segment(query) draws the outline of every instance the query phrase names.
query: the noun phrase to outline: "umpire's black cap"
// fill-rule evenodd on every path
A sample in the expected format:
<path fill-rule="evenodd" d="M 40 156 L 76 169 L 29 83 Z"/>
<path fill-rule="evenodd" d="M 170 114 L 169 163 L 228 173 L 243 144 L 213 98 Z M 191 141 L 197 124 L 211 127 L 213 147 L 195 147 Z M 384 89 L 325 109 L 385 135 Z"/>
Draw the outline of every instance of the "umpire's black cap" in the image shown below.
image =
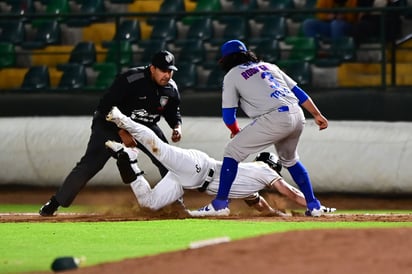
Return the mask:
<path fill-rule="evenodd" d="M 152 65 L 160 69 L 165 70 L 171 70 L 176 71 L 178 70 L 176 66 L 175 65 L 175 59 L 173 54 L 168 51 L 164 50 L 162 50 L 154 55 L 152 59 Z"/>

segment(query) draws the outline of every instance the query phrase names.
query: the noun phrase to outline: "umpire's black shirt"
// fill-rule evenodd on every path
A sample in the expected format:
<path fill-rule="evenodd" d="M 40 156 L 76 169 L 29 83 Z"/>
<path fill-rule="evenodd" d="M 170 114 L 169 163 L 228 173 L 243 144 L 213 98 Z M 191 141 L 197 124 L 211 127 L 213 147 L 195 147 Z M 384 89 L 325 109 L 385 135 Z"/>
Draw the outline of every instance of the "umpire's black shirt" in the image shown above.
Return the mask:
<path fill-rule="evenodd" d="M 132 68 L 116 76 L 114 81 L 109 89 L 100 100 L 96 110 L 96 115 L 104 119 L 113 106 L 117 106 L 124 115 L 130 116 L 133 120 L 149 127 L 154 126 L 159 120 L 162 115 L 170 127 L 173 128 L 177 125 L 182 123 L 179 105 L 181 100 L 179 92 L 176 84 L 172 78 L 166 86 L 159 86 L 152 80 L 149 66 Z"/>

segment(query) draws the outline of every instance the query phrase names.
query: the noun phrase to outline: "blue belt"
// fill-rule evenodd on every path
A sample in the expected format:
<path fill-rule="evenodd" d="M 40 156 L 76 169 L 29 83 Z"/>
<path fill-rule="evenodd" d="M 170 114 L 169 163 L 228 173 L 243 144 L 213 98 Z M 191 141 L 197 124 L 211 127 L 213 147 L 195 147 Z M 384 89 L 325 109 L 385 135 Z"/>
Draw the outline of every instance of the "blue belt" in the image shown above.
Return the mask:
<path fill-rule="evenodd" d="M 278 110 L 276 111 L 281 112 L 285 112 L 289 111 L 289 107 L 287 106 L 282 106 L 276 109 Z"/>

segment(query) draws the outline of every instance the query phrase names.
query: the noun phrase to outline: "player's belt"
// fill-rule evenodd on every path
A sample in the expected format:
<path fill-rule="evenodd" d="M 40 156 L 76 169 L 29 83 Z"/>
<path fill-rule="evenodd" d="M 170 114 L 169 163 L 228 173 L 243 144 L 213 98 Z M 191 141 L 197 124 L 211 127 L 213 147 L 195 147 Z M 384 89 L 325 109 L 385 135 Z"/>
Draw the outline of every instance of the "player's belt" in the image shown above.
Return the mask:
<path fill-rule="evenodd" d="M 295 112 L 295 111 L 299 106 L 296 104 L 292 104 L 294 105 L 282 106 L 281 106 L 277 108 L 277 112 Z"/>
<path fill-rule="evenodd" d="M 201 192 L 205 192 L 208 186 L 211 182 L 213 179 L 214 173 L 214 169 L 209 169 L 208 175 L 205 181 L 202 185 L 202 186 L 198 188 L 198 191 Z"/>
<path fill-rule="evenodd" d="M 282 106 L 276 109 L 278 110 L 276 111 L 281 112 L 285 112 L 289 111 L 289 106 Z"/>

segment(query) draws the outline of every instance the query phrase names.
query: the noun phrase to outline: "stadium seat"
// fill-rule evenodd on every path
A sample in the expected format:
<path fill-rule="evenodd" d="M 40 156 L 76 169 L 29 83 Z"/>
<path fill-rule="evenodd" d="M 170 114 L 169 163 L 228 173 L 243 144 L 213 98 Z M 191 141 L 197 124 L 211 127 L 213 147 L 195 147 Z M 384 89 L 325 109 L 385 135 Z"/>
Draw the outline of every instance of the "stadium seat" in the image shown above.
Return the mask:
<path fill-rule="evenodd" d="M 186 35 L 185 39 L 196 39 L 206 41 L 210 40 L 214 35 L 214 29 L 212 19 L 209 17 L 200 17 L 192 20 L 192 22 L 189 27 L 187 32 Z"/>
<path fill-rule="evenodd" d="M 63 73 L 57 87 L 57 89 L 64 90 L 79 90 L 83 88 L 87 85 L 87 76 L 86 71 L 84 66 L 80 64 L 71 63 L 71 64 L 67 63 L 67 64 L 57 66 L 57 69 L 62 71 Z"/>
<path fill-rule="evenodd" d="M 97 76 L 93 82 L 93 83 L 88 84 L 85 88 L 85 90 L 94 91 L 102 91 L 110 87 L 117 73 L 117 68 L 116 64 L 112 63 L 96 63 L 93 65 L 93 69 L 97 74 Z"/>
<path fill-rule="evenodd" d="M 204 41 L 192 39 L 190 40 L 176 40 L 174 44 L 175 48 L 176 61 L 177 63 L 184 62 L 190 62 L 195 64 L 200 63 L 204 61 L 206 57 L 206 51 L 203 42 Z"/>
<path fill-rule="evenodd" d="M 117 64 L 121 66 L 128 66 L 132 64 L 133 58 L 132 46 L 131 46 L 130 42 L 126 41 L 114 41 L 106 45 L 108 50 L 106 54 L 105 62 L 108 63 L 112 63 Z"/>
<path fill-rule="evenodd" d="M 176 23 L 176 19 L 168 18 L 164 17 L 166 18 L 161 18 L 157 19 L 153 26 L 152 33 L 151 31 L 150 39 L 154 40 L 158 40 L 171 41 L 175 39 L 176 39 L 178 32 Z"/>
<path fill-rule="evenodd" d="M 81 5 L 80 6 L 79 10 L 75 12 L 71 11 L 72 15 L 69 19 L 65 20 L 65 22 L 68 26 L 73 27 L 80 27 L 87 26 L 94 22 L 96 22 L 100 20 L 105 20 L 105 18 L 98 18 L 100 17 L 94 14 L 98 13 L 102 13 L 106 11 L 105 5 L 103 0 L 89 0 L 85 1 L 77 0 L 74 2 L 76 2 Z M 76 18 L 75 13 L 80 13 L 91 14 L 86 17 L 82 16 L 83 17 L 77 17 Z"/>
<path fill-rule="evenodd" d="M 220 11 L 222 10 L 222 6 L 220 0 L 198 0 L 194 10 L 192 11 L 197 12 L 209 12 L 207 11 L 214 12 Z M 182 22 L 186 25 L 190 25 L 193 21 L 195 18 L 199 18 L 199 16 L 188 15 L 183 18 L 182 17 Z"/>
<path fill-rule="evenodd" d="M 174 72 L 173 77 L 173 78 L 177 84 L 179 89 L 179 91 L 184 92 L 182 91 L 190 90 L 195 88 L 197 84 L 197 77 L 198 79 L 196 63 L 195 64 L 191 62 L 178 62 L 180 63 L 176 64 L 178 67 L 178 71 Z"/>
<path fill-rule="evenodd" d="M 16 65 L 16 59 L 15 46 L 11 43 L 4 42 L 0 42 L 0 69 L 3 68 L 8 67 L 12 67 Z"/>
<path fill-rule="evenodd" d="M 250 35 L 250 28 L 249 23 L 247 19 L 241 16 L 225 16 L 219 20 L 219 23 L 224 26 L 223 32 L 221 36 L 216 35 L 212 38 L 210 42 L 214 45 L 219 46 L 226 41 L 232 39 L 244 40 L 244 41 L 248 39 Z"/>
<path fill-rule="evenodd" d="M 262 39 L 254 43 L 249 43 L 248 46 L 254 51 L 256 55 L 266 62 L 275 63 L 280 59 L 280 52 L 279 41 L 274 39 Z"/>
<path fill-rule="evenodd" d="M 25 75 L 28 69 L 27 68 L 9 67 L 11 68 L 6 68 L 0 69 L 0 90 L 6 90 L 19 89 L 23 81 Z"/>
<path fill-rule="evenodd" d="M 61 30 L 59 22 L 56 20 L 43 20 L 36 28 L 35 26 L 36 32 L 35 37 L 30 41 L 25 40 L 21 45 L 24 49 L 37 49 L 44 48 L 49 45 L 57 45 L 61 44 Z"/>
<path fill-rule="evenodd" d="M 162 40 L 144 40 L 139 43 L 139 49 L 134 58 L 133 66 L 138 66 L 149 65 L 154 54 L 161 50 L 165 50 L 166 48 L 166 41 Z"/>
<path fill-rule="evenodd" d="M 324 45 L 320 51 L 321 52 L 314 61 L 314 65 L 315 64 L 320 67 L 335 67 L 339 66 L 343 62 L 348 62 L 356 60 L 356 48 L 355 43 L 353 37 L 341 37 L 329 41 L 323 42 Z"/>
<path fill-rule="evenodd" d="M 229 10 L 232 11 L 246 12 L 256 10 L 258 7 L 258 1 L 256 0 L 230 0 L 230 3 Z"/>
<path fill-rule="evenodd" d="M 115 41 L 128 41 L 131 43 L 136 43 L 141 40 L 140 24 L 138 20 L 134 19 L 129 19 L 121 21 L 117 28 L 114 36 L 112 40 Z"/>
<path fill-rule="evenodd" d="M 284 39 L 287 35 L 288 30 L 287 21 L 286 17 L 280 16 L 268 16 L 262 15 L 264 16 L 256 16 L 254 19 L 255 22 L 261 26 L 257 36 L 250 39 L 257 41 L 263 39 L 273 39 L 280 40 Z"/>
<path fill-rule="evenodd" d="M 69 0 L 51 0 L 49 1 L 40 1 L 44 6 L 45 4 L 45 9 L 44 13 L 46 14 L 55 15 L 70 13 L 70 9 Z M 44 23 L 45 20 L 46 22 L 51 20 L 50 18 L 41 18 L 39 19 L 33 19 L 31 22 L 32 26 L 38 27 Z M 58 17 L 53 17 L 52 20 L 56 20 L 56 21 L 60 23 L 64 20 L 63 16 L 56 16 Z"/>
<path fill-rule="evenodd" d="M 312 77 L 311 72 L 311 67 L 309 62 L 301 60 L 295 60 L 280 60 L 276 63 L 280 68 L 294 80 L 297 82 L 300 87 L 304 88 L 311 85 L 311 81 Z"/>
<path fill-rule="evenodd" d="M 9 13 L 14 14 L 21 15 L 20 19 L 25 22 L 28 21 L 28 18 L 24 16 L 24 15 L 36 12 L 35 11 L 34 1 L 32 0 L 8 0 L 4 2 L 6 2 L 10 9 L 8 11 Z"/>
<path fill-rule="evenodd" d="M 20 45 L 25 39 L 25 32 L 24 21 L 22 20 L 15 20 L 9 19 L 11 20 L 1 20 L 0 23 L 0 42 L 6 42 L 11 43 L 15 45 Z"/>
<path fill-rule="evenodd" d="M 97 60 L 96 59 L 96 48 L 94 43 L 89 41 L 83 41 L 78 43 L 77 43 L 75 47 L 73 49 L 70 54 L 69 61 L 69 63 L 75 63 L 82 64 L 85 66 L 90 66 L 94 64 Z"/>
<path fill-rule="evenodd" d="M 169 18 L 173 18 L 176 20 L 180 20 L 182 17 L 182 15 L 185 11 L 185 5 L 184 0 L 164 0 L 161 4 L 158 12 L 161 13 L 181 13 L 180 15 L 176 15 L 178 14 L 169 17 Z M 153 19 L 149 19 L 149 23 L 152 22 L 154 22 Z"/>
<path fill-rule="evenodd" d="M 196 90 L 201 91 L 221 91 L 223 82 L 223 80 L 225 73 L 217 64 L 213 65 L 206 65 L 205 67 L 208 71 L 205 83 L 200 84 L 200 83 L 197 85 Z"/>
<path fill-rule="evenodd" d="M 295 36 L 289 36 L 284 39 L 284 41 L 287 45 L 291 47 L 291 49 L 289 50 L 287 59 L 291 60 L 310 61 L 314 60 L 316 56 L 317 52 L 317 44 L 316 39 L 311 37 Z"/>
<path fill-rule="evenodd" d="M 290 18 L 295 22 L 301 22 L 305 20 L 306 19 L 314 17 L 314 13 L 308 13 L 304 12 L 306 13 L 295 13 L 290 15 Z M 299 7 L 301 9 L 316 9 L 316 4 L 317 0 L 305 0 L 303 6 Z"/>
<path fill-rule="evenodd" d="M 48 90 L 51 86 L 48 66 L 42 65 L 44 66 L 33 66 L 29 68 L 24 77 L 23 82 L 21 86 L 21 89 L 26 90 Z"/>
<path fill-rule="evenodd" d="M 110 0 L 111 3 L 118 4 L 129 4 L 135 2 L 135 0 Z"/>

